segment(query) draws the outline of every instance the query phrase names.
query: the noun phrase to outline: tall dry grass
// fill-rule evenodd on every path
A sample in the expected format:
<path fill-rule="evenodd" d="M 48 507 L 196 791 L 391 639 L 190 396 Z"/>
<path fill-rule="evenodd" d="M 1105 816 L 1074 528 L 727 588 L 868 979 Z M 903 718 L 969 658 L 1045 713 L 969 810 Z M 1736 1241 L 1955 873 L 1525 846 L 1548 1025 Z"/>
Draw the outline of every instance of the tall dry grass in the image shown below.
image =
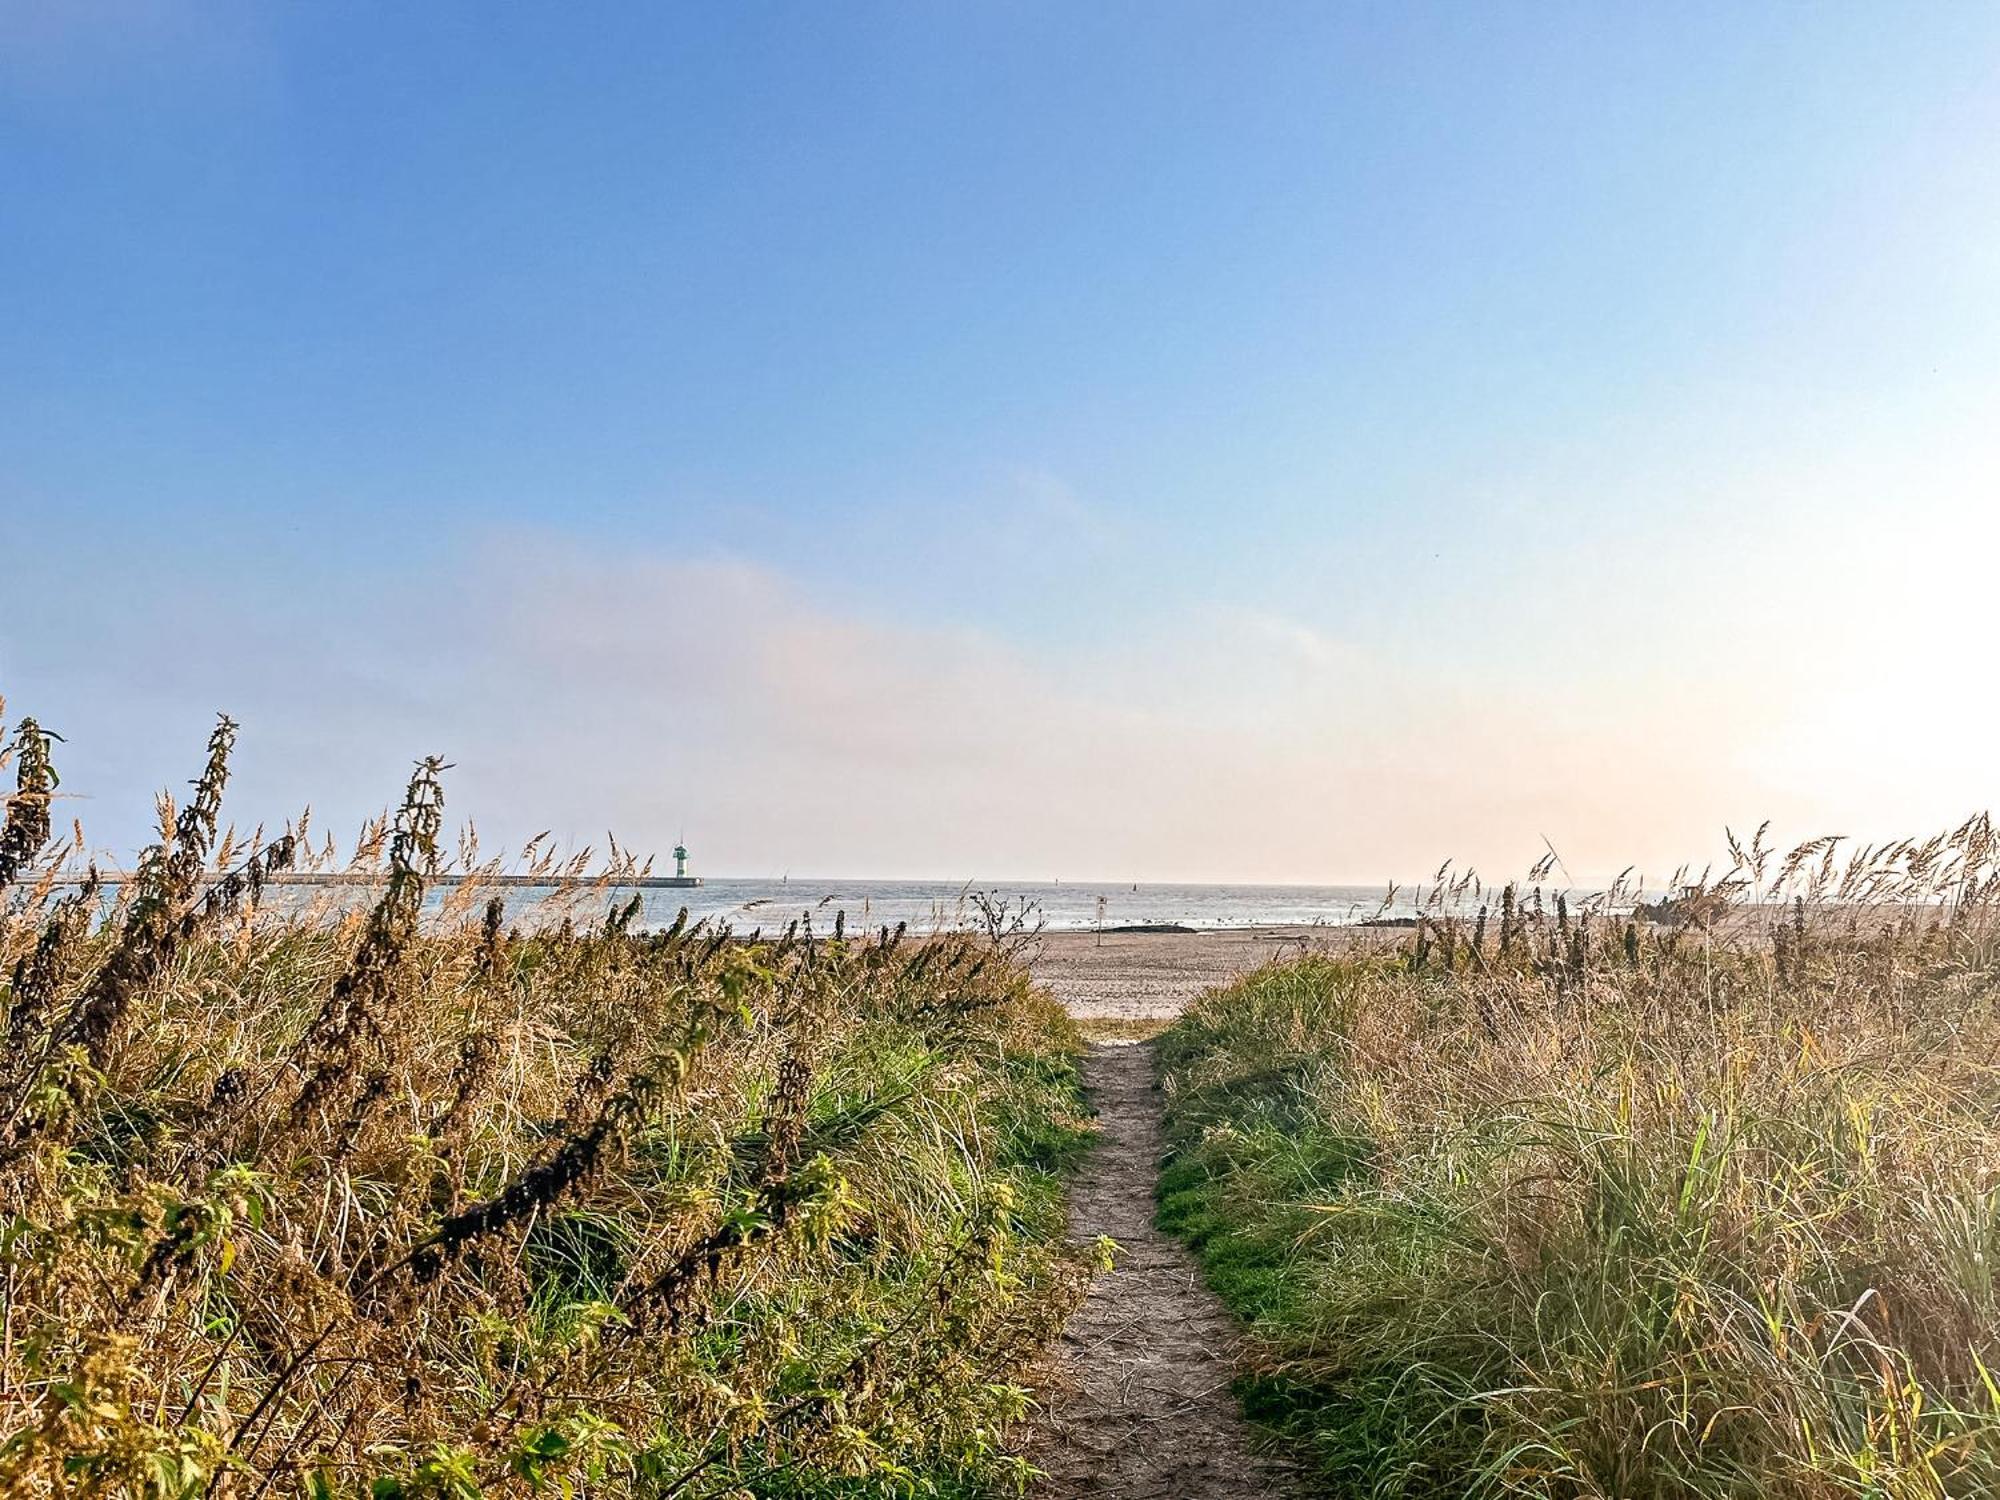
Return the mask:
<path fill-rule="evenodd" d="M 665 931 L 636 931 L 637 905 L 543 857 L 561 892 L 535 911 L 511 916 L 481 888 L 475 840 L 457 858 L 475 878 L 440 894 L 444 766 L 421 762 L 396 813 L 366 834 L 352 864 L 372 880 L 366 901 L 269 886 L 273 874 L 333 862 L 298 826 L 274 839 L 234 837 L 221 816 L 235 726 L 222 720 L 189 796 L 162 806 L 161 838 L 117 895 L 49 878 L 79 837 L 51 845 L 56 745 L 30 720 L 15 729 L 0 853 L 0 1307 L 0 1496 L 74 1496 L 881 1495 L 987 1493 L 1022 1479 L 1008 1434 L 1027 1402 L 1023 1376 L 1079 1294 L 1085 1271 L 1060 1244 L 1059 1174 L 1081 1140 L 1071 1028 L 1004 953 L 983 939 L 815 933 L 808 922 L 754 942 L 683 919 Z"/>
<path fill-rule="evenodd" d="M 1246 1391 L 1259 1413 L 1301 1440 L 1336 1494 L 1463 1497 L 1963 1497 L 2000 1495 L 2000 878 L 1992 829 L 1980 818 L 1939 839 L 1850 852 L 1821 840 L 1779 859 L 1753 840 L 1730 869 L 1636 915 L 1520 889 L 1439 901 L 1397 952 L 1328 952 L 1267 969 L 1199 1003 L 1161 1042 L 1174 1155 L 1163 1183 L 1162 1217 L 1198 1246 L 1211 1281 L 1253 1324 L 1257 1357 Z"/>

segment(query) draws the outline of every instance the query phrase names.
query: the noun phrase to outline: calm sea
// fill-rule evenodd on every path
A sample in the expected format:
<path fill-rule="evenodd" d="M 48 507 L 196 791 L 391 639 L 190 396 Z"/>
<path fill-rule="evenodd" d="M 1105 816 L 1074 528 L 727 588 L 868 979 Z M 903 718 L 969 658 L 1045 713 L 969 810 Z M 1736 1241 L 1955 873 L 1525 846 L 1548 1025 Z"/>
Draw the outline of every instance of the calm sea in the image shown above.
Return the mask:
<path fill-rule="evenodd" d="M 710 879 L 701 888 L 643 890 L 641 921 L 647 927 L 665 926 L 685 907 L 693 919 L 717 920 L 740 930 L 775 930 L 808 914 L 823 932 L 844 912 L 850 929 L 907 923 L 913 931 L 980 926 L 979 897 L 1008 903 L 1011 912 L 1030 907 L 1049 931 L 1168 923 L 1207 929 L 1273 924 L 1350 924 L 1379 915 L 1408 915 L 1415 911 L 1402 891 L 1385 912 L 1383 886 L 1268 886 L 1173 884 L 972 883 L 864 880 L 788 880 Z M 505 891 L 510 912 L 529 908 L 545 893 L 530 887 Z"/>

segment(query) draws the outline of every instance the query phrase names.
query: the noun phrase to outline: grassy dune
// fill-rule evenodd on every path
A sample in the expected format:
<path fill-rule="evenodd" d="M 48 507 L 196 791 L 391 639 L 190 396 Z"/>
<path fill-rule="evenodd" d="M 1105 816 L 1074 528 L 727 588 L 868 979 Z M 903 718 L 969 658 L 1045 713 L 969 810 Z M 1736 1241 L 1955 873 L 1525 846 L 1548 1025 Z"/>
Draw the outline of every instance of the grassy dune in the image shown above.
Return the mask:
<path fill-rule="evenodd" d="M 1023 1375 L 1079 1296 L 1086 1272 L 1060 1246 L 1060 1175 L 1081 1144 L 1072 1027 L 990 942 L 796 930 L 750 943 L 697 927 L 641 934 L 604 888 L 574 882 L 553 906 L 511 923 L 470 883 L 426 904 L 443 818 L 438 765 L 420 766 L 399 812 L 356 855 L 380 879 L 372 908 L 260 909 L 262 875 L 310 863 L 299 829 L 267 842 L 235 840 L 219 821 L 233 728 L 218 729 L 206 770 L 118 902 L 33 882 L 63 851 L 49 846 L 50 744 L 30 722 L 18 730 L 0 855 L 0 1260 L 0 1496 L 773 1496 L 976 1495 L 1017 1485 L 1008 1429 L 1023 1411 Z"/>
<path fill-rule="evenodd" d="M 2000 1492 L 2000 943 L 1991 834 L 1982 819 L 1946 838 L 1863 853 L 1840 867 L 1822 844 L 1777 863 L 1747 850 L 1743 869 L 1676 907 L 1674 929 L 1545 909 L 1538 896 L 1477 921 L 1428 921 L 1400 953 L 1310 958 L 1270 968 L 1201 1002 L 1161 1042 L 1173 1154 L 1162 1188 L 1162 1218 L 1197 1246 L 1212 1284 L 1254 1325 L 1257 1369 L 1244 1385 L 1254 1411 L 1297 1437 L 1337 1493 L 1380 1496 L 1787 1497 L 1989 1496 Z M 1799 898 L 1734 910 L 1747 895 Z"/>

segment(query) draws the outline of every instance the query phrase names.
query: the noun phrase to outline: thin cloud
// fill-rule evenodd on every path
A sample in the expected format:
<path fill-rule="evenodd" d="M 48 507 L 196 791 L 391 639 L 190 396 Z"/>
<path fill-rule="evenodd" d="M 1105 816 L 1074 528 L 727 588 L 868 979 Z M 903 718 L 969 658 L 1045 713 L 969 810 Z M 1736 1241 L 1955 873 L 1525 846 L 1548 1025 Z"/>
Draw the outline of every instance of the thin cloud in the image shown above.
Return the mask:
<path fill-rule="evenodd" d="M 1223 622 L 1239 631 L 1252 642 L 1315 672 L 1331 673 L 1353 668 L 1366 658 L 1363 650 L 1300 621 L 1267 611 L 1237 607 L 1222 607 L 1216 612 Z"/>
<path fill-rule="evenodd" d="M 1029 468 L 1015 474 L 1015 487 L 1023 506 L 1022 520 L 1039 534 L 1052 535 L 1063 542 L 1097 548 L 1109 547 L 1121 539 L 1125 529 L 1120 519 L 1105 507 L 1087 502 L 1071 485 L 1050 472 Z"/>
<path fill-rule="evenodd" d="M 1803 837 L 1833 825 L 1891 832 L 1947 820 L 1986 800 L 1980 766 L 1937 755 L 1935 743 L 1861 732 L 1913 670 L 1938 678 L 1970 651 L 1972 594 L 1943 609 L 1953 629 L 1881 643 L 1818 637 L 1813 672 L 1775 674 L 1765 653 L 1688 652 L 1673 632 L 1592 666 L 1555 637 L 1504 674 L 1402 649 L 1394 638 L 1351 641 L 1293 614 L 1223 602 L 1197 605 L 1146 633 L 1041 643 L 834 602 L 795 573 L 721 553 L 649 553 L 524 532 L 494 536 L 424 580 L 285 581 L 283 597 L 240 601 L 256 628 L 225 636 L 193 628 L 168 595 L 132 586 L 119 619 L 89 613 L 43 635 L 38 654 L 0 653 L 11 704 L 66 731 L 65 789 L 87 799 L 92 836 L 126 852 L 143 839 L 154 787 L 182 781 L 213 709 L 229 709 L 245 726 L 231 812 L 272 823 L 311 801 L 325 826 L 350 827 L 391 800 L 417 754 L 451 756 L 450 814 L 477 819 L 491 848 L 548 827 L 587 843 L 609 825 L 631 848 L 660 850 L 684 831 L 716 873 L 1316 880 L 1413 877 L 1452 857 L 1494 875 L 1524 867 L 1548 834 L 1583 878 L 1636 864 L 1658 872 L 1711 852 L 1723 824 L 1774 818 Z M 1765 750 L 1826 724 L 1851 726 L 1838 764 Z M 1967 725 L 1991 728 L 1978 694 L 1959 695 Z"/>

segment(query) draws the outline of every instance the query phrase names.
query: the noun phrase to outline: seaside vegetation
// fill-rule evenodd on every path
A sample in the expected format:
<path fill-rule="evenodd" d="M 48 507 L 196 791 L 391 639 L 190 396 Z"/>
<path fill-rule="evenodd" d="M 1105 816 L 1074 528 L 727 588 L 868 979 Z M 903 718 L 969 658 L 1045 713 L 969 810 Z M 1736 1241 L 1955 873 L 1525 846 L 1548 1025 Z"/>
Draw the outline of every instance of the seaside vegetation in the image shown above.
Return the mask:
<path fill-rule="evenodd" d="M 54 833 L 54 738 L 28 719 L 13 729 L 0 862 L 0 1497 L 451 1497 L 548 1494 L 650 1497 L 971 1496 L 1018 1490 L 1027 1470 L 1012 1442 L 1030 1370 L 1082 1293 L 1091 1269 L 1062 1237 L 1061 1178 L 1085 1139 L 1072 1026 L 1007 952 L 1005 923 L 976 935 L 849 934 L 842 919 L 749 938 L 687 920 L 645 932 L 611 880 L 541 856 L 532 867 L 562 889 L 532 910 L 510 912 L 479 880 L 497 869 L 466 835 L 444 889 L 442 764 L 421 762 L 396 813 L 368 831 L 346 868 L 371 883 L 361 897 L 275 884 L 281 872 L 342 867 L 299 826 L 241 840 L 221 820 L 235 726 L 220 722 L 190 796 L 161 804 L 161 839 L 117 889 L 53 880 L 84 843 Z"/>
<path fill-rule="evenodd" d="M 2000 1491 L 2000 885 L 1993 828 L 1982 817 L 1941 838 L 1842 855 L 1824 840 L 1777 859 L 1755 839 L 1725 878 L 1699 880 L 1662 907 L 1571 906 L 1527 885 L 1481 896 L 1461 881 L 1393 949 L 1352 947 L 1276 965 L 1201 1000 L 1159 1043 L 1171 1147 L 1159 1212 L 1198 1252 L 1210 1283 L 1252 1328 L 1244 1396 L 1255 1414 L 1293 1437 L 1333 1494 L 1419 1497 L 1779 1497 L 1971 1497 Z"/>

